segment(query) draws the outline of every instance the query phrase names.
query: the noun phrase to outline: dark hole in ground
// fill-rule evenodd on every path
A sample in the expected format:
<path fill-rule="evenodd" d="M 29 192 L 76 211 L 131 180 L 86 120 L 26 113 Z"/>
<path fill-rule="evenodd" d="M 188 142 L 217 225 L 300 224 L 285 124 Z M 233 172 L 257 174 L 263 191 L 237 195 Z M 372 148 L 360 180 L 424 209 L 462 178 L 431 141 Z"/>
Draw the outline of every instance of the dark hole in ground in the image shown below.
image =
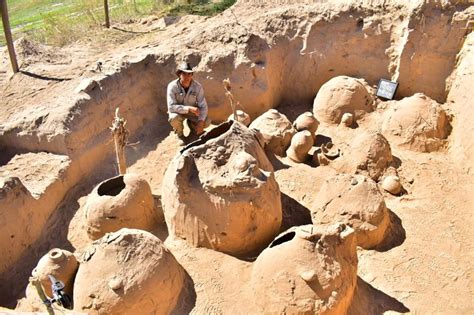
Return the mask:
<path fill-rule="evenodd" d="M 273 247 L 289 241 L 293 239 L 295 237 L 296 233 L 294 232 L 289 232 L 280 237 L 276 239 L 271 243 L 269 247 L 271 248 Z"/>
<path fill-rule="evenodd" d="M 119 194 L 125 187 L 126 186 L 123 179 L 123 175 L 122 175 L 115 177 L 108 180 L 102 183 L 98 188 L 98 192 L 99 196 L 103 196 L 106 195 L 111 196 L 115 196 Z"/>

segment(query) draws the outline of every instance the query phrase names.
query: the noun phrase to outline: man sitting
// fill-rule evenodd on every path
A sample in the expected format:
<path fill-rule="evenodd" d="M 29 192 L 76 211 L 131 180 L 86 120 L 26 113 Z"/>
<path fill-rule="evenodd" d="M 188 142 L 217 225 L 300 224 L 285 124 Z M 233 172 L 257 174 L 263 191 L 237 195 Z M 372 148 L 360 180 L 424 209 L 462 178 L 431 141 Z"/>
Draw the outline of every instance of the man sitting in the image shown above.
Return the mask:
<path fill-rule="evenodd" d="M 177 68 L 176 72 L 178 79 L 172 81 L 168 84 L 167 91 L 167 104 L 169 117 L 169 121 L 175 132 L 180 139 L 184 141 L 184 136 L 183 132 L 184 128 L 183 123 L 186 118 L 191 131 L 199 136 L 204 132 L 204 128 L 210 125 L 210 121 L 207 116 L 208 112 L 208 107 L 204 95 L 203 87 L 197 81 L 193 80 L 193 70 L 188 62 L 180 64 Z"/>

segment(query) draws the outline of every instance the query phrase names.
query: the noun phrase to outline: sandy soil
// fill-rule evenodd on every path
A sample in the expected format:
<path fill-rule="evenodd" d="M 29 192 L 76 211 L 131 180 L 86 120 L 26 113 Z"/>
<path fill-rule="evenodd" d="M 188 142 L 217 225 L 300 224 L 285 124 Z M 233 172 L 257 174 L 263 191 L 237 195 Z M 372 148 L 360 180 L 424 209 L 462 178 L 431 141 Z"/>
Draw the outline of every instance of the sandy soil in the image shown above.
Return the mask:
<path fill-rule="evenodd" d="M 438 152 L 422 153 L 392 147 L 392 153 L 399 161 L 398 173 L 405 191 L 400 197 L 384 192 L 385 201 L 390 211 L 393 230 L 386 242 L 374 250 L 358 250 L 358 283 L 350 314 L 412 313 L 417 314 L 472 314 L 474 310 L 474 229 L 474 177 L 469 149 L 455 138 L 459 136 L 459 131 L 455 129 L 448 138 L 448 145 Z M 164 50 L 160 42 L 168 41 L 181 32 L 186 25 L 205 22 L 203 17 L 185 17 L 187 23 L 168 27 L 166 31 L 152 31 L 146 34 L 127 35 L 126 43 L 107 43 L 92 41 L 86 44 L 80 43 L 58 50 L 37 45 L 38 53 L 30 47 L 19 56 L 22 73 L 12 76 L 4 52 L 0 69 L 1 98 L 0 107 L 0 121 L 4 126 L 19 120 L 20 116 L 62 111 L 67 98 L 64 92 L 74 90 L 82 77 L 98 73 L 96 62 L 102 60 L 107 67 L 113 67 L 115 60 L 137 50 Z M 253 257 L 244 260 L 204 248 L 193 248 L 182 241 L 169 239 L 164 223 L 153 232 L 163 240 L 187 273 L 188 288 L 175 314 L 241 314 L 254 312 L 249 281 Z M 72 187 L 49 220 L 41 235 L 18 264 L 2 275 L 0 281 L 7 284 L 16 283 L 13 287 L 1 287 L 1 305 L 14 308 L 17 299 L 22 297 L 27 283 L 28 275 L 40 257 L 52 247 L 58 247 L 79 252 L 87 245 L 80 231 L 67 230 L 81 214 L 80 205 L 95 184 L 115 173 L 113 162 L 109 158 L 99 172 L 95 172 Z M 282 231 L 291 226 L 311 223 L 309 212 L 319 188 L 327 177 L 338 172 L 330 166 L 314 167 L 311 163 L 301 164 L 269 154 L 282 195 L 283 219 Z M 129 172 L 137 173 L 149 182 L 154 197 L 159 199 L 164 173 L 168 164 L 180 147 L 165 120 L 161 119 L 154 128 L 134 134 L 135 145 L 127 149 Z M 347 143 L 361 130 L 376 131 L 382 110 L 377 111 L 358 122 L 358 128 L 341 131 L 341 127 L 322 124 L 316 134 Z M 278 109 L 292 121 L 300 114 L 311 109 L 311 104 L 281 104 Z M 458 103 L 454 94 L 451 107 L 446 105 L 448 111 L 456 114 L 454 123 L 471 119 Z M 4 165 L 16 152 L 4 147 L 0 136 L 0 165 Z M 464 71 L 463 82 L 465 92 L 472 88 L 472 61 L 469 69 Z M 126 26 L 137 30 L 149 31 L 152 27 L 137 24 Z M 31 304 L 23 301 L 17 310 L 32 311 Z M 468 159 L 459 159 L 457 154 L 465 148 Z M 449 150 L 455 144 L 455 152 Z M 472 138 L 472 133 L 463 136 Z"/>

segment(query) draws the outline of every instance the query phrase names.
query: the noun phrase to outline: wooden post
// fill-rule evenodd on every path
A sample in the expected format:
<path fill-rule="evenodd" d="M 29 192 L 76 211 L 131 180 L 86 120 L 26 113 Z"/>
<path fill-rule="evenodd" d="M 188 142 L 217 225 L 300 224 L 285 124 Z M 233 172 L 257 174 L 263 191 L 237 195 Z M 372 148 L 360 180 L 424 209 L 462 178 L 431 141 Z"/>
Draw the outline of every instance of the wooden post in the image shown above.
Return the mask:
<path fill-rule="evenodd" d="M 119 174 L 123 176 L 126 172 L 126 164 L 125 147 L 127 144 L 128 131 L 125 128 L 126 121 L 122 118 L 119 117 L 119 108 L 116 108 L 115 117 L 111 128 L 114 140 L 117 161 L 119 169 Z"/>
<path fill-rule="evenodd" d="M 231 86 L 230 79 L 228 78 L 223 80 L 224 90 L 225 88 L 226 92 L 225 94 L 229 100 L 233 114 L 234 120 L 238 120 L 237 115 L 236 108 L 234 104 L 234 98 L 231 92 Z"/>
<path fill-rule="evenodd" d="M 17 61 L 13 43 L 10 26 L 9 21 L 8 13 L 7 2 L 6 0 L 0 0 L 0 8 L 1 12 L 4 31 L 5 37 L 7 44 L 9 54 L 12 67 L 14 73 L 20 72 L 19 71 L 19 69 Z"/>
<path fill-rule="evenodd" d="M 39 296 L 41 300 L 45 305 L 47 309 L 48 314 L 50 315 L 54 315 L 54 311 L 43 290 L 41 283 L 37 277 L 30 277 L 29 280 L 31 284 L 35 287 Z M 4 0 L 0 0 L 2 1 Z"/>
<path fill-rule="evenodd" d="M 104 0 L 105 19 L 105 23 L 107 28 L 110 28 L 110 26 L 109 11 L 108 0 Z"/>

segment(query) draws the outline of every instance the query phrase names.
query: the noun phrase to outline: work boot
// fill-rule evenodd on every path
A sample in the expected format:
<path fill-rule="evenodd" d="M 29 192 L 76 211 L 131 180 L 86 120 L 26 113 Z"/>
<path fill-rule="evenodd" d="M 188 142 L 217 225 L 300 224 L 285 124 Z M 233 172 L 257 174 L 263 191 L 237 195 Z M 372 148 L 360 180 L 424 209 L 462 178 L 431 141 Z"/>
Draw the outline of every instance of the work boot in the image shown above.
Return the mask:
<path fill-rule="evenodd" d="M 182 132 L 181 133 L 177 132 L 175 132 L 175 134 L 178 140 L 177 141 L 180 146 L 184 146 L 186 143 L 186 138 Z"/>

